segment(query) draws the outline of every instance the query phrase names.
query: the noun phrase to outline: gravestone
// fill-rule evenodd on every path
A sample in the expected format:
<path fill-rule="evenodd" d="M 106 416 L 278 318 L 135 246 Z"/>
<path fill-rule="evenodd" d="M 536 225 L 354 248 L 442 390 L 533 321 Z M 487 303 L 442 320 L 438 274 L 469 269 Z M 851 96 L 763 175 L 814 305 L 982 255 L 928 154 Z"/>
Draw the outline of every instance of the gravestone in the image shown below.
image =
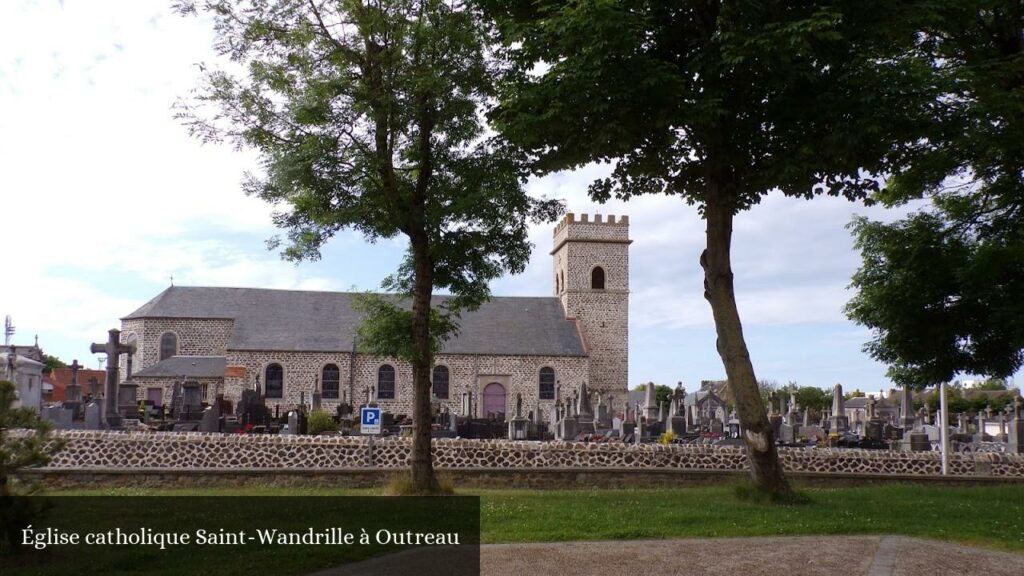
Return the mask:
<path fill-rule="evenodd" d="M 197 420 L 201 418 L 202 414 L 202 392 L 200 384 L 194 381 L 186 381 L 182 387 L 182 404 L 180 413 L 177 415 L 179 420 Z"/>
<path fill-rule="evenodd" d="M 911 389 L 905 385 L 902 389 L 900 411 L 900 419 L 899 424 L 907 434 L 914 427 L 915 419 L 915 414 L 913 408 L 913 398 Z"/>
<path fill-rule="evenodd" d="M 654 382 L 649 382 L 645 387 L 645 403 L 644 410 L 646 417 L 645 423 L 648 425 L 658 419 L 659 415 L 659 407 L 656 398 L 656 392 Z M 638 411 L 637 417 L 639 420 L 640 414 Z"/>
<path fill-rule="evenodd" d="M 508 440 L 526 440 L 527 438 L 529 419 L 523 416 L 522 411 L 522 397 L 520 393 L 516 394 L 515 410 L 513 418 L 508 421 Z"/>
<path fill-rule="evenodd" d="M 783 419 L 782 415 L 777 412 L 776 413 L 773 409 L 773 413 L 769 417 L 769 422 L 772 428 L 773 433 L 773 437 L 777 439 L 781 439 L 781 429 L 783 425 Z"/>
<path fill-rule="evenodd" d="M 138 411 L 137 395 L 138 391 L 138 386 L 130 380 L 126 380 L 119 385 L 118 390 L 118 410 L 121 415 L 126 418 L 133 418 L 137 417 Z"/>
<path fill-rule="evenodd" d="M 575 417 L 569 415 L 571 403 L 570 405 L 563 406 L 561 417 L 557 424 L 556 435 L 559 440 L 568 441 L 576 440 L 577 432 L 577 421 Z"/>
<path fill-rule="evenodd" d="M 595 407 L 596 413 L 596 428 L 606 429 L 611 428 L 612 420 L 609 405 L 605 404 L 604 398 L 598 393 L 597 397 L 598 401 Z M 609 403 L 610 405 L 610 395 L 609 397 Z"/>
<path fill-rule="evenodd" d="M 1007 449 L 1009 453 L 1020 454 L 1024 454 L 1024 419 L 1022 419 L 1020 404 L 1020 397 L 1015 397 L 1014 399 L 1012 419 L 1009 424 L 1008 441 Z"/>
<path fill-rule="evenodd" d="M 684 436 L 687 432 L 686 419 L 683 413 L 682 401 L 676 397 L 673 396 L 670 422 L 671 430 L 676 436 Z"/>
<path fill-rule="evenodd" d="M 577 411 L 576 422 L 577 420 L 576 434 L 591 434 L 595 433 L 594 414 L 591 402 L 591 395 L 584 380 L 581 384 L 577 401 Z"/>
<path fill-rule="evenodd" d="M 842 387 L 838 382 L 834 387 L 833 394 L 833 399 L 829 430 L 833 434 L 841 434 L 845 432 L 849 429 L 849 418 L 845 415 L 845 411 Z"/>
<path fill-rule="evenodd" d="M 779 431 L 779 438 L 782 443 L 787 444 L 793 444 L 796 440 L 796 427 L 784 422 L 780 424 Z"/>
<path fill-rule="evenodd" d="M 877 402 L 873 396 L 868 396 L 866 404 L 866 411 L 867 421 L 864 425 L 864 438 L 873 441 L 880 441 L 885 438 L 884 423 L 879 417 L 876 411 L 876 404 Z"/>
<path fill-rule="evenodd" d="M 884 423 L 880 420 L 877 419 L 871 420 L 865 423 L 865 428 L 864 437 L 873 441 L 881 441 L 884 437 Z"/>
<path fill-rule="evenodd" d="M 924 430 L 911 432 L 909 435 L 909 446 L 911 451 L 931 451 L 931 441 L 928 435 Z"/>
<path fill-rule="evenodd" d="M 55 430 L 66 430 L 71 428 L 72 418 L 72 411 L 62 406 L 50 406 L 43 408 L 42 414 L 43 418 L 52 424 Z"/>
<path fill-rule="evenodd" d="M 242 390 L 242 395 L 237 407 L 236 414 L 242 427 L 249 426 L 269 426 L 270 422 L 270 414 L 269 410 L 265 405 L 258 391 L 251 389 Z"/>
<path fill-rule="evenodd" d="M 99 430 L 103 428 L 102 415 L 102 406 L 98 400 L 94 400 L 86 405 L 85 410 L 85 429 L 90 430 Z"/>
<path fill-rule="evenodd" d="M 630 411 L 628 401 L 625 405 L 625 412 L 620 427 L 622 438 L 630 437 L 636 432 L 636 425 L 635 412 Z"/>
<path fill-rule="evenodd" d="M 282 430 L 282 434 L 296 435 L 300 432 L 298 432 L 299 424 L 298 411 L 293 410 L 288 413 L 287 420 L 287 431 Z"/>
<path fill-rule="evenodd" d="M 710 428 L 711 433 L 719 435 L 723 435 L 725 427 L 723 422 L 717 416 L 712 419 L 711 423 Z"/>
<path fill-rule="evenodd" d="M 221 432 L 221 422 L 219 405 L 215 403 L 203 411 L 199 426 L 199 431 L 211 433 L 214 432 Z"/>
<path fill-rule="evenodd" d="M 977 430 L 974 439 L 975 442 L 985 442 L 988 438 L 985 432 L 987 417 L 991 415 L 991 410 L 989 409 L 987 414 L 985 411 L 979 410 L 977 414 Z"/>
<path fill-rule="evenodd" d="M 824 440 L 825 436 L 825 432 L 824 429 L 816 425 L 809 425 L 800 429 L 800 434 L 804 437 L 808 439 L 814 438 L 818 441 Z"/>

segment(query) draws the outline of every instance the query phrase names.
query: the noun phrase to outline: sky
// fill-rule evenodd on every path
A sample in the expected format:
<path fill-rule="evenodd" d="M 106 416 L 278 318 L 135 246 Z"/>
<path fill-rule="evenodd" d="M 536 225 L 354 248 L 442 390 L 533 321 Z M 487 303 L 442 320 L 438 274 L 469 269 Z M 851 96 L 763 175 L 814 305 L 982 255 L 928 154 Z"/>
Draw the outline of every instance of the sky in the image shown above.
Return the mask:
<path fill-rule="evenodd" d="M 258 168 L 256 153 L 198 142 L 173 116 L 172 105 L 198 85 L 198 63 L 217 64 L 211 22 L 202 18 L 183 18 L 171 12 L 168 0 L 5 0 L 0 3 L 0 227 L 7 250 L 0 288 L 0 314 L 13 316 L 16 343 L 31 343 L 36 334 L 45 352 L 96 367 L 98 357 L 89 353 L 89 342 L 104 341 L 106 331 L 173 282 L 177 285 L 258 287 L 323 290 L 373 290 L 396 267 L 405 247 L 399 240 L 368 244 L 356 233 L 341 233 L 330 242 L 319 262 L 293 265 L 266 249 L 265 240 L 277 233 L 270 220 L 273 207 L 240 192 L 243 172 Z M 831 198 L 804 201 L 772 195 L 737 218 L 733 245 L 735 282 L 741 315 L 757 378 L 825 387 L 841 382 L 845 389 L 886 390 L 885 367 L 861 352 L 870 331 L 847 320 L 841 310 L 853 293 L 846 289 L 860 260 L 846 226 L 854 214 L 892 221 L 902 213 Z M 696 211 L 677 198 L 653 195 L 599 206 L 587 199 L 586 184 L 605 173 L 601 165 L 530 180 L 529 193 L 563 199 L 572 213 L 630 215 L 630 386 L 649 381 L 696 388 L 701 380 L 724 378 L 698 262 L 705 228 Z M 551 295 L 551 224 L 532 228 L 533 256 L 525 273 L 494 282 L 494 295 Z"/>

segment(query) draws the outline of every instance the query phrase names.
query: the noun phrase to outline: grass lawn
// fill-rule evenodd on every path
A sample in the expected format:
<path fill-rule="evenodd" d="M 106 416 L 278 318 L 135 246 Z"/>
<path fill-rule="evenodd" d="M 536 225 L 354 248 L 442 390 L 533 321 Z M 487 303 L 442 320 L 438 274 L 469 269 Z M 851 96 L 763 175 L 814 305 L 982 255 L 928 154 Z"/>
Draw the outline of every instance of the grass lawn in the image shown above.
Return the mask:
<path fill-rule="evenodd" d="M 481 538 L 484 543 L 655 538 L 838 534 L 897 534 L 945 540 L 1024 553 L 1024 485 L 961 487 L 941 487 L 896 484 L 853 488 L 803 489 L 811 503 L 785 506 L 740 501 L 731 486 L 672 489 L 544 491 L 510 490 L 466 490 L 459 493 L 481 496 Z M 373 495 L 377 491 L 297 488 L 227 488 L 200 490 L 149 490 L 133 489 L 63 492 L 80 495 L 222 495 L 226 496 Z"/>

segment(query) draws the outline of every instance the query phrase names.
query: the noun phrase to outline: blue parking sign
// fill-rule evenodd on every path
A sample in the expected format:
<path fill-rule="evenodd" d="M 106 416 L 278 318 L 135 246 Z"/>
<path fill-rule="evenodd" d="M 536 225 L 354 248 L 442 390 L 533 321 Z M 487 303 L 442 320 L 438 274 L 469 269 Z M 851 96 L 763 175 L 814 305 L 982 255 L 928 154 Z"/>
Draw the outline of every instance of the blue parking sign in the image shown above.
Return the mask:
<path fill-rule="evenodd" d="M 361 434 L 381 434 L 381 409 L 377 407 L 363 407 L 361 410 Z"/>

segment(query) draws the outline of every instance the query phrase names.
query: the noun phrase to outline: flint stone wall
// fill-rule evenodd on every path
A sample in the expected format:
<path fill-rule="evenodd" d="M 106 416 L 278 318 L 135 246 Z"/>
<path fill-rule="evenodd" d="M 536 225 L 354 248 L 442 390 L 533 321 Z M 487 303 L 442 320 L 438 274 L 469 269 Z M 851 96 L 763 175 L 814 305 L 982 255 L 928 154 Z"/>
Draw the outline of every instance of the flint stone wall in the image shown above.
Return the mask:
<path fill-rule="evenodd" d="M 236 435 L 197 433 L 141 433 L 85 431 L 60 431 L 53 433 L 66 441 L 66 447 L 53 458 L 47 469 L 81 470 L 100 469 L 192 470 L 205 469 L 230 470 L 272 469 L 322 471 L 367 468 L 406 468 L 412 441 L 398 438 L 375 438 L 370 459 L 368 439 L 359 437 L 321 436 Z M 649 469 L 727 471 L 742 471 L 748 467 L 743 447 L 594 444 L 562 442 L 520 442 L 440 439 L 434 440 L 434 462 L 439 469 L 543 469 Z M 932 476 L 941 472 L 940 454 L 936 452 L 908 452 L 819 448 L 803 449 L 781 448 L 780 453 L 785 469 L 791 472 L 857 475 Z M 1024 456 L 998 453 L 950 454 L 950 473 L 957 476 L 1024 478 Z"/>

